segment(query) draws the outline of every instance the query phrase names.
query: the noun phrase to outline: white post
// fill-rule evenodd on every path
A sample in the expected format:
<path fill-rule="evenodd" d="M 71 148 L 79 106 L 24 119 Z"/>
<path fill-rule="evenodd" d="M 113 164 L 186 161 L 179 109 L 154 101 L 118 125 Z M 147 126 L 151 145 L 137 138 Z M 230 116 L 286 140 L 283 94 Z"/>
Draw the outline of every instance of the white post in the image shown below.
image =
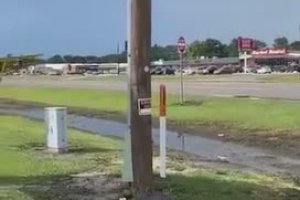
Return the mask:
<path fill-rule="evenodd" d="M 60 153 L 61 152 L 66 152 L 68 147 L 68 144 L 66 136 L 67 132 L 67 109 L 63 107 L 51 107 L 45 109 L 45 118 L 47 130 L 47 147 L 49 151 Z"/>
<path fill-rule="evenodd" d="M 244 72 L 246 75 L 248 66 L 246 65 L 248 65 L 247 60 L 247 53 L 248 52 L 244 51 Z"/>
<path fill-rule="evenodd" d="M 160 119 L 160 177 L 162 178 L 166 178 L 166 118 L 165 116 L 161 116 Z"/>
<path fill-rule="evenodd" d="M 166 87 L 165 85 L 161 85 L 160 88 L 160 177 L 162 178 L 166 178 L 166 115 L 167 111 L 166 104 Z"/>

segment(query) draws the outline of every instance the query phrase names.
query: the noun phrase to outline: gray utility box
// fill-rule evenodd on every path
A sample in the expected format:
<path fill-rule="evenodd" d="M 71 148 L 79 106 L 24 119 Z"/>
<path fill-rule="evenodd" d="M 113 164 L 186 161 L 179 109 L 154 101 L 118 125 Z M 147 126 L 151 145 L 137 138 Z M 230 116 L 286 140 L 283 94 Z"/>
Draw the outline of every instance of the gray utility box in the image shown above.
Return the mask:
<path fill-rule="evenodd" d="M 67 109 L 64 107 L 48 107 L 50 108 L 45 108 L 45 117 L 47 136 L 47 147 L 49 151 L 54 152 L 60 153 L 61 152 L 65 152 L 68 150 L 67 133 Z"/>

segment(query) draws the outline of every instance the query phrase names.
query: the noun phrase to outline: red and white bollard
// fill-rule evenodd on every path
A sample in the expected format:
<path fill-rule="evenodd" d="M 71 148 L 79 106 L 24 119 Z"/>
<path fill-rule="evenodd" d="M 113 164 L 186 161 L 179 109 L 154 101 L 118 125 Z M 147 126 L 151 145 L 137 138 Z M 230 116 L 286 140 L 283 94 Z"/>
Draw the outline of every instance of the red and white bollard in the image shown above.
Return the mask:
<path fill-rule="evenodd" d="M 160 88 L 160 177 L 162 178 L 166 178 L 166 89 L 165 85 L 161 85 Z"/>

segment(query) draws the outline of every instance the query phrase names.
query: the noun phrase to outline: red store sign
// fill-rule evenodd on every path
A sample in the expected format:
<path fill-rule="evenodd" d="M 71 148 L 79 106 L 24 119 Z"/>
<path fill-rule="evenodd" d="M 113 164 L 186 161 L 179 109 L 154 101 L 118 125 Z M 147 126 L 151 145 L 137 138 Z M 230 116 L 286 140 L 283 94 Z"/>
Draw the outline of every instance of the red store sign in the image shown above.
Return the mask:
<path fill-rule="evenodd" d="M 255 56 L 265 56 L 280 55 L 286 55 L 288 53 L 287 49 L 264 49 L 262 50 L 258 50 L 252 51 L 252 55 Z"/>
<path fill-rule="evenodd" d="M 255 45 L 255 43 L 254 39 L 249 38 L 245 38 L 239 37 L 238 40 L 238 47 L 239 51 L 249 51 L 253 49 L 254 49 Z"/>

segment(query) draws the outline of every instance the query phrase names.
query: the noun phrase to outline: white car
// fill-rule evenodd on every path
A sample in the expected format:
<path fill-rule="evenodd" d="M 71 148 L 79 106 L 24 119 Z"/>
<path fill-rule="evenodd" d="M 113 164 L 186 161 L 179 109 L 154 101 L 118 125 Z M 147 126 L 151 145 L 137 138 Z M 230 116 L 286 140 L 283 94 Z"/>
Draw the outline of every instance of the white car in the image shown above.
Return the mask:
<path fill-rule="evenodd" d="M 263 67 L 259 69 L 257 69 L 257 73 L 260 74 L 267 74 L 272 72 L 271 68 L 267 66 L 265 67 Z"/>
<path fill-rule="evenodd" d="M 192 68 L 186 68 L 188 69 L 184 69 L 183 72 L 184 75 L 191 75 L 196 74 L 196 70 Z"/>

